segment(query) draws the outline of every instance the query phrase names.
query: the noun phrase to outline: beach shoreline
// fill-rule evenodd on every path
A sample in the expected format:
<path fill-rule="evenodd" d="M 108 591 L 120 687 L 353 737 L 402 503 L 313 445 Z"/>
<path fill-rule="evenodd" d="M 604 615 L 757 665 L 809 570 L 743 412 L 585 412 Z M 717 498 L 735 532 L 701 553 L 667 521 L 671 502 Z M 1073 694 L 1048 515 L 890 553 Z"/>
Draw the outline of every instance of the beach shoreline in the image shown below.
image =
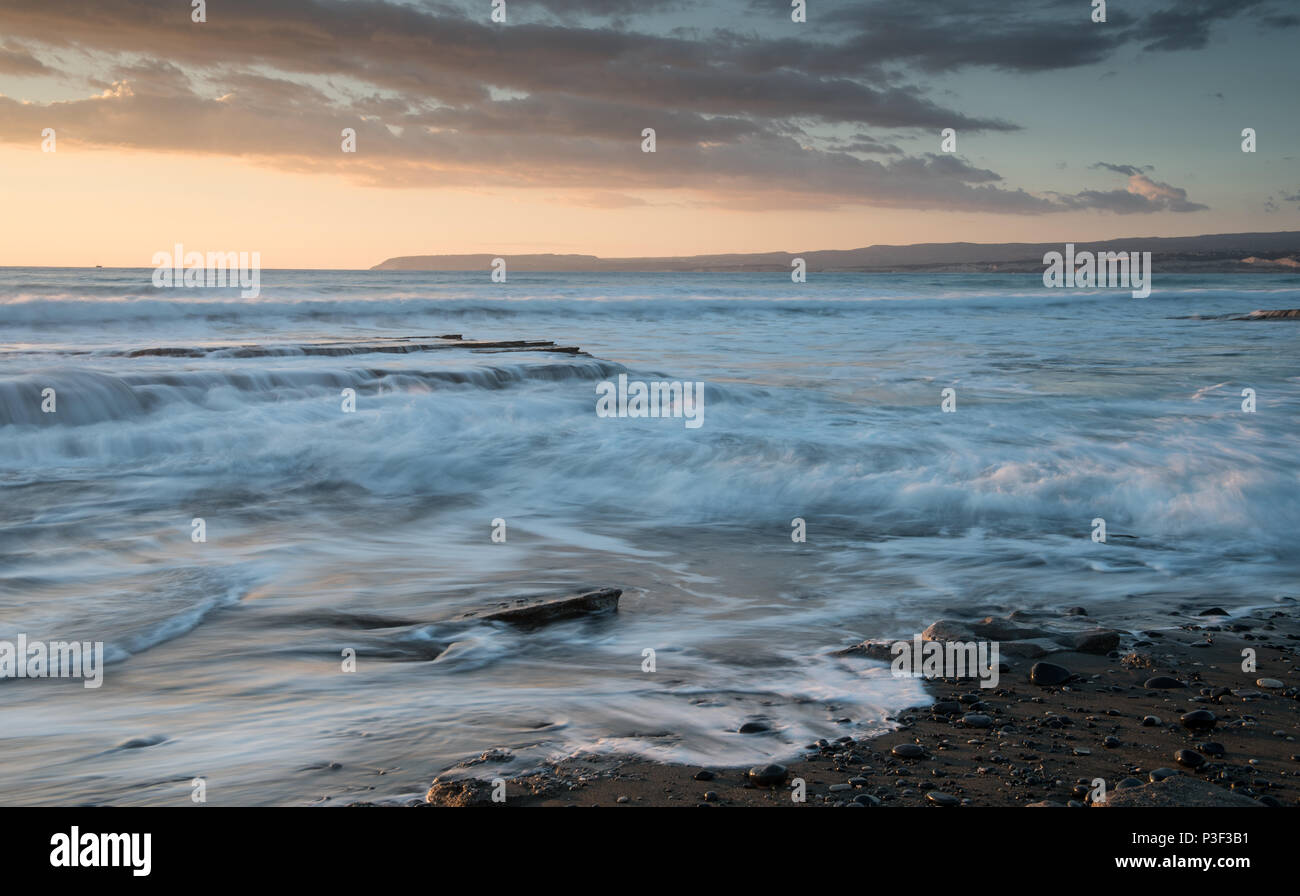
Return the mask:
<path fill-rule="evenodd" d="M 670 765 L 638 758 L 582 757 L 553 764 L 534 774 L 504 778 L 504 806 L 1038 806 L 1215 805 L 1300 806 L 1300 691 L 1294 684 L 1299 667 L 1300 631 L 1290 602 L 1231 618 L 1212 614 L 1173 628 L 1136 632 L 1107 654 L 1059 651 L 1036 657 L 1006 657 L 999 687 L 985 688 L 951 679 L 926 680 L 934 704 L 908 708 L 890 717 L 895 729 L 868 737 L 846 737 L 804 751 L 774 786 L 755 786 L 747 768 Z M 434 781 L 422 806 L 494 805 L 492 766 L 509 758 L 507 750 L 487 752 Z M 1039 662 L 1065 667 L 1072 677 L 1061 686 L 1041 686 L 1030 681 L 1029 671 Z M 1213 728 L 1190 728 L 1180 719 L 1200 709 L 1214 714 Z M 1243 650 L 1255 650 L 1255 671 L 1243 670 Z M 1162 677 L 1183 683 L 1186 687 L 1147 687 Z M 919 747 L 919 758 L 901 758 L 893 751 L 902 744 L 904 753 Z M 804 781 L 804 801 L 795 800 L 797 780 Z"/>

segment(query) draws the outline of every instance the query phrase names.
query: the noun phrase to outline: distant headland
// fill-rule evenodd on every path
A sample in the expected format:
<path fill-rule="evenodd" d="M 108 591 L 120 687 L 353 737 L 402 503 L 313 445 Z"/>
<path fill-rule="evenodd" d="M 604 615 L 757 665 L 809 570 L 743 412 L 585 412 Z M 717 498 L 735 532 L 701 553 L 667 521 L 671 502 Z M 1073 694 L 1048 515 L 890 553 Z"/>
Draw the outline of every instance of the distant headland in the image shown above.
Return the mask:
<path fill-rule="evenodd" d="M 789 272 L 793 259 L 803 258 L 809 272 L 1042 272 L 1044 252 L 1060 250 L 1064 241 L 1039 243 L 929 243 L 899 246 L 881 245 L 853 249 L 654 257 L 605 258 L 579 254 L 524 254 L 488 253 L 461 255 L 425 255 L 392 257 L 370 269 L 394 271 L 437 270 L 489 270 L 495 258 L 506 258 L 511 272 Z M 1300 272 L 1300 230 L 1206 235 L 1183 237 L 1138 237 L 1097 241 L 1073 241 L 1080 251 L 1152 252 L 1154 270 L 1167 273 L 1213 273 Z"/>

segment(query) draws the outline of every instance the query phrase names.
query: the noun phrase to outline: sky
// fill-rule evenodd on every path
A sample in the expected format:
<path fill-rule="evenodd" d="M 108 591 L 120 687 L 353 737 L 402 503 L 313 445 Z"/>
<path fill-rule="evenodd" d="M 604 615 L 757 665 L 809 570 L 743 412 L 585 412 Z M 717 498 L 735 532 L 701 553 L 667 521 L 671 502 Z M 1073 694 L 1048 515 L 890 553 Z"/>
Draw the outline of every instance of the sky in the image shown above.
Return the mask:
<path fill-rule="evenodd" d="M 464 0 L 409 2 L 359 0 L 0 0 L 0 265 L 149 267 L 158 251 L 258 251 L 266 268 L 366 268 L 396 255 L 547 252 L 634 256 L 830 249 L 924 242 L 1053 242 L 1246 231 L 1300 230 L 1299 11 L 1288 0 L 1113 0 L 1098 23 L 1093 0 L 972 1 L 806 0 L 806 21 L 794 22 L 790 0 L 495 0 Z M 1256 152 L 1242 152 L 1242 129 L 1256 130 Z M 655 152 L 643 152 L 645 128 L 655 130 Z M 355 152 L 344 152 L 344 128 L 355 131 Z"/>

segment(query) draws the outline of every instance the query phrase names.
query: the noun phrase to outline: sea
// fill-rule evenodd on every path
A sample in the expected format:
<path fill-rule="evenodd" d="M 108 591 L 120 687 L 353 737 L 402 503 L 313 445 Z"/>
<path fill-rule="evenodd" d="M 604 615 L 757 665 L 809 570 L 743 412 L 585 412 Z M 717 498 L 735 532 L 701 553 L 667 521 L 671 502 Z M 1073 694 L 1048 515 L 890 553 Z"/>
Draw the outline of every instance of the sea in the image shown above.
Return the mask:
<path fill-rule="evenodd" d="M 1300 590 L 1300 320 L 1233 320 L 1255 309 L 1300 308 L 1300 275 L 1159 275 L 1147 299 L 1122 290 L 1047 289 L 1036 274 L 816 274 L 631 274 L 479 272 L 264 271 L 256 298 L 232 288 L 155 288 L 151 269 L 0 268 L 0 640 L 103 642 L 102 680 L 0 679 L 0 804 L 195 804 L 310 805 L 413 801 L 438 774 L 473 774 L 464 761 L 498 749 L 496 771 L 522 772 L 568 757 L 633 757 L 717 768 L 793 758 L 810 742 L 889 729 L 898 710 L 928 700 L 918 682 L 844 648 L 868 638 L 909 639 L 936 619 L 1083 608 L 1100 622 L 1134 632 L 1183 625 L 1207 607 L 1292 611 Z M 623 590 L 618 612 L 531 628 L 457 618 L 515 601 L 603 587 Z M 699 420 L 598 414 L 598 397 L 618 380 L 703 384 Z"/>

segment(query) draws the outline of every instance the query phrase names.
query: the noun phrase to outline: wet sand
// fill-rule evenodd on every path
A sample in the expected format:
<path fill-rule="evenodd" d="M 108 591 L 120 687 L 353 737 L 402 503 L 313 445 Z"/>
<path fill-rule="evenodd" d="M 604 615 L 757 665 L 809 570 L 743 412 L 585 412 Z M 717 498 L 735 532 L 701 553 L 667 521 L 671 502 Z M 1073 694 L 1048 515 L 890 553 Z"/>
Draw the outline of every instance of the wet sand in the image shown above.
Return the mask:
<path fill-rule="evenodd" d="M 787 764 L 785 782 L 771 787 L 755 786 L 745 768 L 701 768 L 602 758 L 567 760 L 535 775 L 505 780 L 505 806 L 984 806 L 1223 805 L 1300 806 L 1300 626 L 1293 602 L 1232 619 L 1213 615 L 1179 627 L 1125 635 L 1118 649 L 1103 655 L 1062 651 L 1038 658 L 1002 657 L 1006 667 L 997 688 L 979 688 L 975 682 L 937 679 L 926 682 L 936 704 L 908 709 L 893 718 L 897 729 L 871 738 L 848 738 L 808 749 L 799 760 Z M 421 806 L 492 805 L 491 753 L 468 780 L 439 777 Z M 1058 687 L 1032 684 L 1029 671 L 1039 661 L 1063 666 L 1074 676 Z M 1192 729 L 1180 722 L 1182 715 L 1199 709 L 1214 714 L 1213 728 Z M 1147 683 L 1164 676 L 1188 685 L 1180 688 L 1147 687 Z M 899 758 L 894 749 L 907 744 L 920 748 L 922 758 Z M 1255 671 L 1242 670 L 1243 649 L 1255 650 Z M 795 801 L 792 781 L 804 780 L 806 801 Z M 1178 782 L 1148 783 L 1171 772 L 1178 772 Z"/>

